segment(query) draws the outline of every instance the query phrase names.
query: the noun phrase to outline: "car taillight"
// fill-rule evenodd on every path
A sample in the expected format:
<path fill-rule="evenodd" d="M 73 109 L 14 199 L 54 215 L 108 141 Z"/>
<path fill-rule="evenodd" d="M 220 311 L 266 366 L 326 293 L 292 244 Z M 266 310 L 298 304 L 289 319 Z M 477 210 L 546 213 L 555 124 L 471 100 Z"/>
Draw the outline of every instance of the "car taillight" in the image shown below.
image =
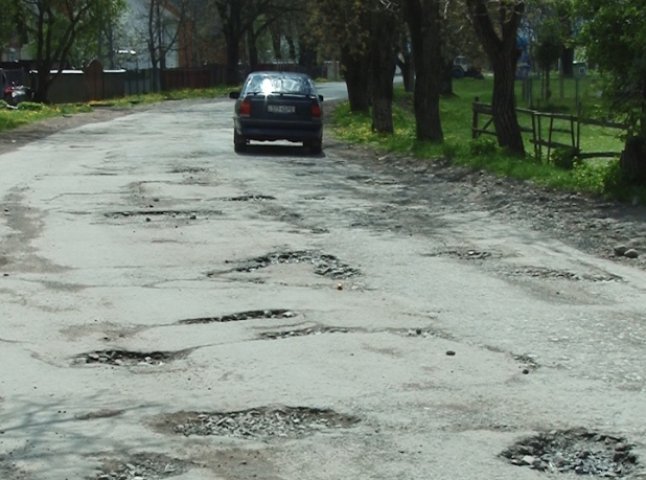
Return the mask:
<path fill-rule="evenodd" d="M 239 111 L 239 115 L 242 116 L 250 116 L 251 114 L 251 103 L 249 99 L 244 99 L 240 104 Z"/>
<path fill-rule="evenodd" d="M 311 105 L 311 116 L 314 118 L 320 118 L 322 113 L 320 105 L 317 103 L 315 103 Z"/>

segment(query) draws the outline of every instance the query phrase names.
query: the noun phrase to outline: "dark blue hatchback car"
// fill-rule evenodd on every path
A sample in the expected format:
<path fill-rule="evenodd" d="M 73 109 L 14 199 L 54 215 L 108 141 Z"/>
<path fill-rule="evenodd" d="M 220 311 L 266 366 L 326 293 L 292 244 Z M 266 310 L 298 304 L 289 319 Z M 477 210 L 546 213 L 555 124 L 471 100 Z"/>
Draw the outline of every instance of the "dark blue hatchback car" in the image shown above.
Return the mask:
<path fill-rule="evenodd" d="M 288 72 L 253 72 L 247 76 L 241 91 L 231 92 L 229 97 L 236 100 L 234 118 L 234 148 L 237 153 L 243 151 L 250 141 L 268 141 L 285 140 L 293 142 L 300 142 L 313 153 L 320 153 L 322 148 L 322 105 L 323 97 L 317 94 L 314 82 L 307 74 Z"/>

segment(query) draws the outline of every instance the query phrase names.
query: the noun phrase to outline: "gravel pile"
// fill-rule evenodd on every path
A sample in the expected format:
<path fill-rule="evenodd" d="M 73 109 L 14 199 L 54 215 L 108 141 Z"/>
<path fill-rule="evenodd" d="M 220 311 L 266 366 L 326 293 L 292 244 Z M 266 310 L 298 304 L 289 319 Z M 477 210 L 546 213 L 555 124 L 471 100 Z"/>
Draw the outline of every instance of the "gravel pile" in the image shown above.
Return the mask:
<path fill-rule="evenodd" d="M 351 427 L 359 421 L 356 417 L 340 414 L 328 409 L 317 409 L 302 407 L 284 407 L 280 408 L 260 408 L 234 412 L 216 412 L 212 413 L 196 412 L 186 412 L 180 422 L 174 426 L 174 432 L 188 436 L 194 435 L 205 436 L 222 436 L 246 438 L 299 437 L 325 430 Z"/>
<path fill-rule="evenodd" d="M 180 475 L 188 470 L 189 465 L 187 462 L 158 454 L 139 453 L 132 456 L 124 460 L 118 459 L 113 459 L 105 460 L 102 472 L 91 479 L 93 480 L 158 480 Z"/>
<path fill-rule="evenodd" d="M 546 472 L 571 473 L 609 478 L 623 477 L 631 473 L 637 463 L 637 456 L 631 452 L 633 446 L 629 444 L 623 438 L 595 433 L 584 430 L 570 430 L 566 431 L 554 431 L 521 440 L 500 454 L 514 465 L 525 466 L 537 470 Z"/>
<path fill-rule="evenodd" d="M 263 256 L 254 258 L 243 263 L 243 265 L 234 269 L 237 272 L 245 272 L 249 273 L 276 264 L 286 264 L 309 263 L 314 267 L 314 273 L 321 276 L 330 277 L 336 279 L 346 279 L 360 274 L 359 270 L 341 262 L 334 256 L 313 251 L 290 251 L 286 252 L 276 252 Z"/>

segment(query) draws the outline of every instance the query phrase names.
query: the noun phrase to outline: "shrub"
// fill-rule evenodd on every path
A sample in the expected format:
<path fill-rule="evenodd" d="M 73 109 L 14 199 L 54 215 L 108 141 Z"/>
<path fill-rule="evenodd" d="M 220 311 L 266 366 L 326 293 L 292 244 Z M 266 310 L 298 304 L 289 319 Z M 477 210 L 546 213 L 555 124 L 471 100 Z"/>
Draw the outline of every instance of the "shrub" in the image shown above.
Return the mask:
<path fill-rule="evenodd" d="M 40 111 L 44 109 L 45 105 L 41 103 L 31 102 L 25 101 L 27 102 L 22 102 L 18 104 L 17 108 L 20 110 L 36 111 Z"/>
<path fill-rule="evenodd" d="M 575 165 L 579 162 L 578 156 L 579 152 L 576 148 L 565 148 L 561 147 L 553 150 L 550 156 L 549 162 L 553 165 L 557 167 L 562 169 L 569 170 L 573 169 Z"/>
<path fill-rule="evenodd" d="M 471 141 L 469 146 L 471 154 L 476 156 L 489 155 L 496 153 L 498 151 L 498 147 L 496 142 L 493 138 L 483 137 L 478 138 Z"/>

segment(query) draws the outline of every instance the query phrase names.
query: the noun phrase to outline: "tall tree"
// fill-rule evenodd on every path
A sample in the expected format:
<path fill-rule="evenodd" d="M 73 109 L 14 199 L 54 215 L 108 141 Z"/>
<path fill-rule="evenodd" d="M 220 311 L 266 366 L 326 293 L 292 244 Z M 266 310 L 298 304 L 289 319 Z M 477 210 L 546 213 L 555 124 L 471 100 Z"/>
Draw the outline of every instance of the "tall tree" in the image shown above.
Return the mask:
<path fill-rule="evenodd" d="M 35 93 L 35 100 L 46 102 L 48 91 L 55 78 L 60 74 L 67 64 L 72 49 L 77 39 L 81 35 L 99 31 L 102 21 L 109 17 L 118 15 L 123 5 L 122 0 L 67 0 L 63 2 L 56 0 L 22 0 L 13 2 L 12 7 L 19 25 L 27 31 L 31 38 L 35 40 L 35 58 L 37 74 L 37 85 Z"/>
<path fill-rule="evenodd" d="M 363 2 L 351 0 L 319 0 L 313 10 L 313 20 L 312 25 L 325 52 L 340 58 L 342 72 L 346 83 L 351 111 L 356 112 L 369 112 L 370 104 L 370 57 L 369 53 L 370 39 L 370 7 L 375 0 L 370 0 Z"/>
<path fill-rule="evenodd" d="M 524 0 L 466 0 L 471 21 L 489 59 L 494 73 L 494 81 L 492 105 L 493 120 L 499 145 L 514 154 L 521 155 L 525 153 L 521 131 L 517 118 L 514 87 L 518 53 L 516 45 L 518 28 L 524 11 Z"/>
<path fill-rule="evenodd" d="M 393 5 L 381 5 L 377 4 L 370 10 L 370 39 L 369 54 L 371 85 L 372 121 L 373 130 L 380 133 L 390 134 L 394 132 L 392 113 L 393 89 L 393 81 L 396 63 L 396 48 L 398 37 L 398 19 L 394 11 Z"/>
<path fill-rule="evenodd" d="M 175 48 L 182 28 L 186 19 L 186 10 L 187 4 L 186 0 L 179 0 L 170 5 L 167 0 L 148 0 L 147 32 L 148 36 L 146 41 L 152 68 L 153 90 L 162 90 L 166 87 L 163 83 L 163 73 L 167 67 L 168 54 Z"/>
<path fill-rule="evenodd" d="M 623 0 L 619 2 L 609 2 L 602 0 L 578 1 L 579 12 L 585 20 L 582 37 L 590 60 L 598 65 L 606 80 L 604 95 L 610 102 L 610 112 L 628 124 L 629 129 L 621 164 L 626 180 L 646 186 L 646 12 L 642 0 Z"/>
<path fill-rule="evenodd" d="M 414 90 L 414 107 L 416 122 L 416 133 L 417 139 L 438 142 L 443 141 L 443 134 L 440 116 L 440 98 L 442 86 L 442 72 L 445 68 L 442 59 L 442 38 L 440 8 L 440 0 L 403 0 L 403 6 L 412 41 L 412 47 L 416 76 Z"/>

